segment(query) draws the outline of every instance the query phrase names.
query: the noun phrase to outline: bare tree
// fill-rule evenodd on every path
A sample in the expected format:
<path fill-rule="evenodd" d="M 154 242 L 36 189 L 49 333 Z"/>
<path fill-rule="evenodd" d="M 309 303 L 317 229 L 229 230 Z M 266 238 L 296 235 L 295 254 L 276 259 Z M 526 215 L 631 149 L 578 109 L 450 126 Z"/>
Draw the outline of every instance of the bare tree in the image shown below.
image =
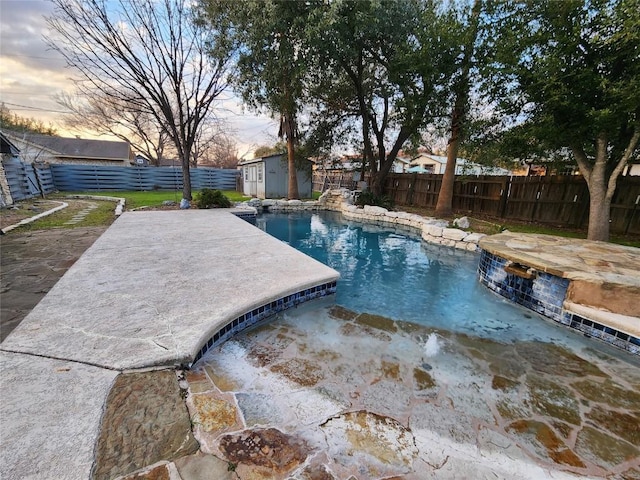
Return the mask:
<path fill-rule="evenodd" d="M 101 134 L 111 135 L 129 143 L 135 151 L 144 155 L 154 165 L 158 165 L 167 152 L 167 148 L 172 143 L 166 130 L 147 111 L 130 111 L 121 99 L 102 97 L 83 98 L 65 93 L 57 95 L 57 102 L 71 112 L 64 117 L 65 125 L 74 130 L 84 130 L 89 129 Z"/>
<path fill-rule="evenodd" d="M 228 57 L 210 58 L 207 53 L 209 47 L 201 24 L 195 21 L 188 0 L 52 0 L 55 6 L 54 14 L 48 18 L 48 23 L 58 35 L 47 39 L 51 47 L 64 55 L 68 65 L 76 70 L 79 76 L 75 80 L 78 94 L 87 98 L 108 98 L 130 114 L 155 120 L 174 145 L 183 169 L 183 206 L 188 206 L 192 197 L 189 171 L 199 130 L 211 111 L 214 102 L 226 88 Z"/>
<path fill-rule="evenodd" d="M 200 165 L 209 166 L 220 168 L 226 168 L 231 169 L 236 168 L 239 160 L 238 155 L 238 148 L 236 143 L 230 135 L 220 134 L 214 138 L 212 143 L 208 147 L 201 155 L 199 162 Z"/>

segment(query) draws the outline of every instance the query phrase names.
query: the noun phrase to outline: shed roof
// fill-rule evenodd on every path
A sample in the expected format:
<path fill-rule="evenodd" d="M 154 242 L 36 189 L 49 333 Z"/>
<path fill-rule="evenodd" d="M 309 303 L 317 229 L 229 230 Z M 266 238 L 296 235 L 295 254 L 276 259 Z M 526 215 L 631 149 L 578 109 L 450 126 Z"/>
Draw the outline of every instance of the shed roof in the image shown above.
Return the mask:
<path fill-rule="evenodd" d="M 241 166 L 259 162 L 275 157 L 280 157 L 284 155 L 284 153 L 278 153 L 274 154 L 262 157 L 259 157 L 251 159 L 246 159 L 239 162 L 238 165 Z"/>

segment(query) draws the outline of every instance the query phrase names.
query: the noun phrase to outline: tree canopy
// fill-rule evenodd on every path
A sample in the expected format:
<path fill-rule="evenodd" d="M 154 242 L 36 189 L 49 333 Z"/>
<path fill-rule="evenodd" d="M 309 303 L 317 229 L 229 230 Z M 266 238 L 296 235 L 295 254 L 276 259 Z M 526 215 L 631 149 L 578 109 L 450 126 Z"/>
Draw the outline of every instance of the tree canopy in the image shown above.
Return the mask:
<path fill-rule="evenodd" d="M 51 125 L 47 126 L 42 122 L 35 119 L 21 116 L 11 111 L 4 103 L 0 103 L 0 128 L 16 132 L 27 133 L 32 133 L 48 135 L 56 135 L 56 130 Z"/>
<path fill-rule="evenodd" d="M 522 158 L 534 153 L 548 157 L 571 158 L 576 161 L 588 185 L 590 194 L 590 216 L 588 238 L 595 240 L 609 240 L 609 211 L 617 180 L 626 163 L 637 154 L 640 135 L 640 10 L 635 0 L 567 0 L 562 2 L 546 1 L 493 2 L 489 11 L 493 22 L 493 35 L 487 39 L 487 52 L 492 51 L 493 55 L 485 59 L 485 85 L 496 105 L 496 112 L 511 121 L 498 132 L 497 141 L 504 147 L 499 151 Z"/>
<path fill-rule="evenodd" d="M 214 103 L 227 87 L 227 69 L 228 57 L 209 57 L 201 23 L 195 21 L 190 4 L 187 0 L 140 0 L 133 2 L 125 0 L 52 0 L 55 6 L 54 14 L 47 21 L 57 36 L 49 38 L 50 47 L 60 52 L 76 73 L 75 83 L 79 96 L 89 99 L 109 99 L 116 112 L 121 109 L 136 117 L 153 119 L 160 134 L 166 134 L 175 149 L 183 168 L 183 198 L 187 206 L 192 197 L 189 169 L 201 128 L 214 107 Z"/>
<path fill-rule="evenodd" d="M 241 2 L 230 2 L 223 0 L 202 0 L 201 5 L 201 20 L 212 27 L 211 35 L 214 45 L 211 51 L 212 57 L 234 56 L 236 68 L 231 81 L 248 106 L 256 110 L 266 109 L 270 114 L 279 118 L 279 137 L 286 141 L 288 161 L 288 198 L 299 198 L 295 162 L 298 139 L 298 121 L 303 102 L 304 84 L 310 62 L 307 56 L 306 31 L 309 24 L 308 18 L 312 9 L 318 5 L 314 2 L 303 2 L 283 0 L 245 0 Z"/>
<path fill-rule="evenodd" d="M 311 28 L 312 44 L 317 51 L 318 71 L 313 98 L 317 100 L 315 108 L 319 112 L 316 127 L 332 132 L 338 128 L 355 121 L 359 127 L 359 139 L 364 158 L 372 175 L 372 188 L 377 195 L 382 192 L 385 178 L 401 149 L 429 123 L 442 116 L 446 110 L 447 85 L 453 72 L 454 62 L 450 18 L 440 10 L 435 2 L 414 0 L 406 1 L 352 2 L 339 0 L 330 3 L 316 14 Z"/>
<path fill-rule="evenodd" d="M 325 149 L 348 144 L 360 152 L 369 171 L 374 194 L 383 192 L 385 177 L 401 149 L 417 145 L 424 130 L 443 132 L 449 139 L 448 157 L 452 172 L 458 148 L 476 160 L 489 157 L 492 163 L 532 159 L 563 159 L 577 163 L 590 189 L 589 239 L 607 240 L 610 206 L 617 180 L 626 163 L 637 156 L 640 133 L 640 10 L 635 0 L 518 0 L 511 2 L 492 0 L 459 3 L 428 0 L 344 0 L 295 2 L 202 0 L 206 21 L 217 35 L 215 44 L 232 53 L 238 71 L 234 83 L 250 105 L 264 107 L 281 116 L 281 129 L 291 146 L 303 136 L 310 147 Z M 442 212 L 450 210 L 450 203 L 443 194 Z M 444 191 L 451 182 L 442 182 Z"/>

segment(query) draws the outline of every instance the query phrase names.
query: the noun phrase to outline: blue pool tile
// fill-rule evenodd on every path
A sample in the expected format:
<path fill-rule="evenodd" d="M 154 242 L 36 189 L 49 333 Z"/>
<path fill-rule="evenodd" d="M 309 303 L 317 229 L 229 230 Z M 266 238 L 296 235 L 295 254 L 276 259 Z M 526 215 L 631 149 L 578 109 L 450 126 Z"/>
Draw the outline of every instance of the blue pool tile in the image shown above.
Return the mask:
<path fill-rule="evenodd" d="M 496 293 L 559 323 L 577 330 L 591 337 L 599 339 L 640 356 L 640 340 L 636 337 L 629 335 L 588 319 L 564 310 L 563 306 L 570 280 L 542 272 L 535 272 L 535 276 L 531 279 L 523 278 L 505 271 L 508 261 L 498 256 L 482 250 L 478 267 L 479 281 Z"/>

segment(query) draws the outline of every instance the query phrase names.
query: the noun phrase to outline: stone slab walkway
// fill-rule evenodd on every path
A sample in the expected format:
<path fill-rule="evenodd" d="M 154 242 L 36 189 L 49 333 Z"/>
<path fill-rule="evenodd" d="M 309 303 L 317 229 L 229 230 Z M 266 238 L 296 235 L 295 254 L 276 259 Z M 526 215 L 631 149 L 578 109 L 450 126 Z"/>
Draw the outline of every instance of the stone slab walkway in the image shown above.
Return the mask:
<path fill-rule="evenodd" d="M 312 286 L 337 280 L 337 272 L 293 249 L 226 211 L 215 210 L 129 212 L 122 215 L 80 258 L 0 346 L 0 405 L 1 453 L 0 478 L 40 478 L 77 479 L 90 478 L 95 445 L 108 392 L 120 372 L 171 367 L 191 362 L 202 346 L 221 325 L 251 309 Z"/>

